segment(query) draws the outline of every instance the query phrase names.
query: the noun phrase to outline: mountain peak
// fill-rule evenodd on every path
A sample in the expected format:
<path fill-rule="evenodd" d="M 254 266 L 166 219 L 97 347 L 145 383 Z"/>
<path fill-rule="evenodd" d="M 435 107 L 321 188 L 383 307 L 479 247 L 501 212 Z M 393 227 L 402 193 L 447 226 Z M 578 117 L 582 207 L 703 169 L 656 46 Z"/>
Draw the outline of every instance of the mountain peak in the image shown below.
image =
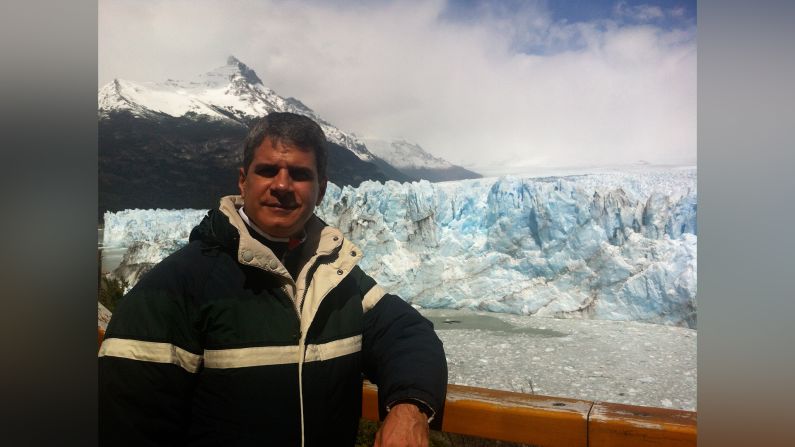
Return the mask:
<path fill-rule="evenodd" d="M 257 75 L 254 70 L 249 67 L 234 56 L 230 55 L 227 59 L 226 64 L 235 68 L 246 81 L 251 84 L 259 84 L 264 85 L 261 79 Z"/>
<path fill-rule="evenodd" d="M 404 168 L 447 169 L 453 166 L 443 158 L 436 157 L 424 150 L 420 145 L 410 142 L 403 138 L 392 141 L 385 141 L 373 139 L 365 139 L 365 143 L 370 151 L 388 162 L 399 169 Z"/>
<path fill-rule="evenodd" d="M 111 111 L 118 110 L 132 111 L 136 116 L 150 116 L 158 119 L 164 116 L 196 118 L 200 117 L 230 121 L 247 127 L 249 120 L 275 112 L 291 112 L 309 116 L 320 125 L 329 141 L 348 149 L 360 159 L 369 162 L 374 157 L 358 139 L 326 122 L 300 100 L 291 97 L 285 98 L 266 87 L 254 71 L 233 55 L 226 57 L 226 64 L 199 75 L 194 80 L 184 81 L 170 79 L 162 83 L 138 83 L 117 78 L 99 89 L 98 100 L 100 117 L 108 115 Z"/>

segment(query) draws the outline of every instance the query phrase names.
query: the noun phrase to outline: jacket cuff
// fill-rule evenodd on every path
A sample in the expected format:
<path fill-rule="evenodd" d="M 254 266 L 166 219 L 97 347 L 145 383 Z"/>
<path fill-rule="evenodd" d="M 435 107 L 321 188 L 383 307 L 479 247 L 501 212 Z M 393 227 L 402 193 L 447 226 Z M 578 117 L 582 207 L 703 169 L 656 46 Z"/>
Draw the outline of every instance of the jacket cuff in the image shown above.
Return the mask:
<path fill-rule="evenodd" d="M 395 405 L 404 403 L 408 403 L 417 406 L 419 410 L 427 416 L 427 422 L 430 424 L 433 420 L 436 413 L 434 409 L 426 402 L 420 399 L 416 398 L 406 398 L 402 399 L 399 399 L 391 402 L 386 405 L 386 410 L 388 414 Z"/>

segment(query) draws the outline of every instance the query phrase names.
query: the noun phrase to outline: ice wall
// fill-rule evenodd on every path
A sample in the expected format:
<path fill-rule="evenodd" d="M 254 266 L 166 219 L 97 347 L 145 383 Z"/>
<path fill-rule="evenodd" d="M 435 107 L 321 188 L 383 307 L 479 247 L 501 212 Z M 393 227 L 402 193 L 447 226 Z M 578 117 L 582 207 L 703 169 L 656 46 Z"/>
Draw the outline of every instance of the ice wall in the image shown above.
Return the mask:
<path fill-rule="evenodd" d="M 388 290 L 422 307 L 472 308 L 491 311 L 561 317 L 633 320 L 696 327 L 697 266 L 696 169 L 672 169 L 631 173 L 608 173 L 561 177 L 531 178 L 506 177 L 439 183 L 364 182 L 357 188 L 329 185 L 326 197 L 316 213 L 331 225 L 337 226 L 366 253 L 361 266 Z M 116 215 L 106 216 L 105 244 L 130 239 L 134 231 L 153 241 L 161 226 L 168 236 L 146 246 L 168 246 L 168 240 L 185 243 L 173 235 L 186 235 L 204 213 L 192 211 L 177 219 L 185 229 L 175 230 L 173 216 L 165 217 L 153 212 L 138 211 L 135 226 Z"/>

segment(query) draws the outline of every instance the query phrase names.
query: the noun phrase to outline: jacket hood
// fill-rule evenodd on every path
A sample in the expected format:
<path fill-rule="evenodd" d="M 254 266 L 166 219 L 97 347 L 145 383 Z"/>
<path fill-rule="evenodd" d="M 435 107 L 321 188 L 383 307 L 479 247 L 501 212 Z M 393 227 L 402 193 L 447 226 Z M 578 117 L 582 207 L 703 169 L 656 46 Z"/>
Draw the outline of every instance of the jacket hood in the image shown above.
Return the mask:
<path fill-rule="evenodd" d="M 236 251 L 239 243 L 240 233 L 234 226 L 230 225 L 229 218 L 217 208 L 211 209 L 198 225 L 192 229 L 189 238 L 190 243 L 196 240 L 202 241 L 210 246 L 222 248 L 226 250 Z"/>

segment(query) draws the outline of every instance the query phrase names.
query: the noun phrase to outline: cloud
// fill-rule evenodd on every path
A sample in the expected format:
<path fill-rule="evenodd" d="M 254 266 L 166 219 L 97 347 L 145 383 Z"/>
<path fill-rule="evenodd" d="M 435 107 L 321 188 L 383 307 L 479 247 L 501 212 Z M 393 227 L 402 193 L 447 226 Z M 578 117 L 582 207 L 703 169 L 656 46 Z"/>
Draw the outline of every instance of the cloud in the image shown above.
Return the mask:
<path fill-rule="evenodd" d="M 487 170 L 514 164 L 557 166 L 632 162 L 641 159 L 654 163 L 695 163 L 696 148 L 696 45 L 694 28 L 665 29 L 649 23 L 630 25 L 612 20 L 572 23 L 554 20 L 542 2 L 518 2 L 524 6 L 499 10 L 499 2 L 486 2 L 467 14 L 457 13 L 444 1 L 378 2 L 361 5 L 356 2 L 208 1 L 176 1 L 161 2 L 101 1 L 99 11 L 99 80 L 104 83 L 118 77 L 142 81 L 187 78 L 221 65 L 231 53 L 256 70 L 263 82 L 281 95 L 296 97 L 340 128 L 365 136 L 385 139 L 406 138 L 451 161 L 471 168 Z"/>
<path fill-rule="evenodd" d="M 615 6 L 615 14 L 619 16 L 636 20 L 642 22 L 648 22 L 663 19 L 665 14 L 660 6 L 644 5 L 629 5 L 625 2 L 618 2 Z"/>
<path fill-rule="evenodd" d="M 677 6 L 665 9 L 656 5 L 642 4 L 630 5 L 625 1 L 619 1 L 614 5 L 613 12 L 617 18 L 628 22 L 643 23 L 652 23 L 650 22 L 662 23 L 667 20 L 676 21 L 683 21 L 687 20 L 685 7 L 681 6 Z"/>

